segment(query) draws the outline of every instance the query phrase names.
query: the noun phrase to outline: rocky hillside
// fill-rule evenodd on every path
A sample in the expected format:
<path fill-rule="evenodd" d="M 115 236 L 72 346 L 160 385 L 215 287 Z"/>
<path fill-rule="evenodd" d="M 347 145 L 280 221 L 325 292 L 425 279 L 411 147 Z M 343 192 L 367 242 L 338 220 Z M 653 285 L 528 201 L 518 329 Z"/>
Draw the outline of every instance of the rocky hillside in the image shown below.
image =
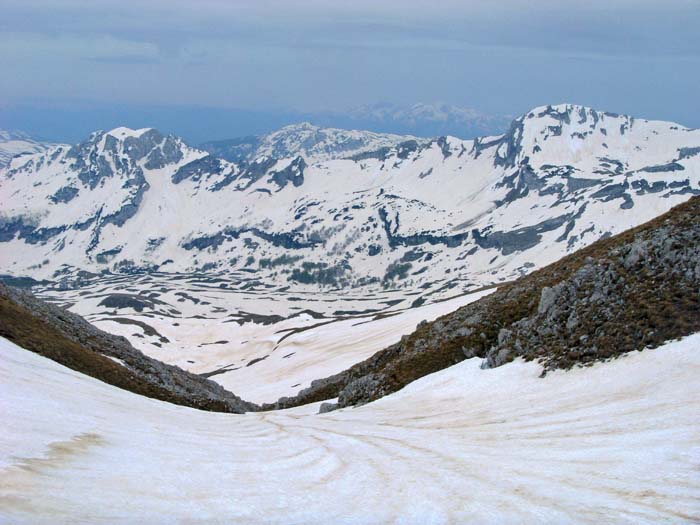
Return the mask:
<path fill-rule="evenodd" d="M 567 369 L 617 357 L 629 352 L 657 347 L 666 341 L 700 331 L 700 197 L 695 197 L 666 214 L 644 225 L 595 244 L 501 288 L 493 294 L 430 323 L 421 323 L 413 333 L 367 360 L 335 376 L 314 382 L 311 387 L 292 399 L 281 399 L 276 406 L 283 407 L 337 397 L 339 407 L 366 403 L 398 390 L 414 380 L 469 358 L 483 358 L 482 368 L 498 367 L 517 358 L 540 361 L 544 377 L 549 369 Z"/>
<path fill-rule="evenodd" d="M 468 141 L 445 136 L 426 141 L 406 140 L 367 151 L 379 144 L 366 132 L 344 132 L 349 144 L 337 133 L 314 139 L 317 130 L 284 131 L 259 157 L 235 164 L 152 129 L 99 132 L 75 147 L 56 147 L 44 153 L 15 159 L 9 168 L 0 172 L 0 273 L 59 281 L 80 271 L 122 273 L 147 272 L 227 274 L 245 272 L 258 287 L 311 289 L 363 287 L 418 290 L 425 302 L 445 288 L 465 290 L 515 279 L 594 242 L 652 219 L 700 191 L 700 132 L 671 123 L 646 121 L 572 105 L 539 107 L 515 120 L 505 134 Z M 333 158 L 320 161 L 315 149 L 336 148 Z M 337 156 L 347 145 L 349 158 Z"/>
<path fill-rule="evenodd" d="M 239 413 L 258 409 L 255 405 L 242 400 L 212 381 L 148 357 L 134 348 L 125 338 L 108 334 L 96 328 L 79 316 L 38 299 L 27 292 L 12 288 L 0 283 L 0 336 L 5 338 L 24 348 L 54 360 L 72 369 L 132 392 L 176 404 L 206 410 Z"/>

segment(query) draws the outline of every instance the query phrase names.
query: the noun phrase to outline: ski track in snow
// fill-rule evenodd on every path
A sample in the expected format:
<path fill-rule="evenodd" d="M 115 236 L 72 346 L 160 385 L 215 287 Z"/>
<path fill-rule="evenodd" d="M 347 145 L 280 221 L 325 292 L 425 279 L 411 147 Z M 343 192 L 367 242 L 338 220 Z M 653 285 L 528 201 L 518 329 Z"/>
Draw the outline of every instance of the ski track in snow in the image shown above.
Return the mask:
<path fill-rule="evenodd" d="M 5 424 L 0 436 L 0 522 L 5 523 L 376 523 L 686 523 L 700 520 L 700 334 L 588 368 L 554 372 L 539 380 L 537 364 L 517 362 L 492 370 L 480 370 L 478 360 L 469 360 L 415 382 L 402 391 L 366 406 L 316 416 L 316 404 L 274 413 L 235 415 L 201 412 L 136 396 L 70 370 L 0 339 L 0 403 Z"/>

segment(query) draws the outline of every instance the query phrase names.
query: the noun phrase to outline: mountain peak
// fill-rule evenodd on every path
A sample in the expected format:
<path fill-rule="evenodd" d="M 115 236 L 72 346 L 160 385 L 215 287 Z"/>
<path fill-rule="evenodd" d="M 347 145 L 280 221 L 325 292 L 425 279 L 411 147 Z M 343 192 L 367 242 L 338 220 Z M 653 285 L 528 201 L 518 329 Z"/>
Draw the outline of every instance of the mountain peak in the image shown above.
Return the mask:
<path fill-rule="evenodd" d="M 269 134 L 271 135 L 282 132 L 292 132 L 315 131 L 323 128 L 306 121 L 295 123 L 284 126 L 275 131 Z"/>
<path fill-rule="evenodd" d="M 116 138 L 123 139 L 130 137 L 139 138 L 145 133 L 149 131 L 155 131 L 154 128 L 149 128 L 133 129 L 125 126 L 121 126 L 113 129 L 105 133 Z"/>

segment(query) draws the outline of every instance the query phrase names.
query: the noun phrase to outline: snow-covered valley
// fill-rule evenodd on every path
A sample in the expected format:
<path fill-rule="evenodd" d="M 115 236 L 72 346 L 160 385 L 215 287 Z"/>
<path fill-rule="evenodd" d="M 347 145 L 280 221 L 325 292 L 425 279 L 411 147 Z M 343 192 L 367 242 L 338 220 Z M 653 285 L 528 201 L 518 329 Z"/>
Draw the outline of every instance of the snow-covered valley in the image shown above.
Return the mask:
<path fill-rule="evenodd" d="M 104 278 L 75 290 L 44 290 L 41 295 L 67 307 L 107 332 L 125 336 L 134 346 L 150 356 L 198 374 L 203 374 L 246 399 L 258 403 L 273 402 L 307 387 L 312 380 L 339 372 L 397 341 L 423 321 L 435 319 L 490 293 L 494 288 L 457 295 L 453 292 L 438 301 L 411 308 L 414 297 L 399 290 L 367 297 L 362 290 L 299 294 L 259 290 L 245 291 L 219 287 L 219 281 L 195 276 L 144 275 Z"/>

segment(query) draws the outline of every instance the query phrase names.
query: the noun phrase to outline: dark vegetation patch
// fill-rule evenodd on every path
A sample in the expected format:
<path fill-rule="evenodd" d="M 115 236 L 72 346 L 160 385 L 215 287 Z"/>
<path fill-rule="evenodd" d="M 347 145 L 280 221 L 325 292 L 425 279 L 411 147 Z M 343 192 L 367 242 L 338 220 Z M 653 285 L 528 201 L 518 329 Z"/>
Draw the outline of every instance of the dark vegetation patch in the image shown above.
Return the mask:
<path fill-rule="evenodd" d="M 234 364 L 230 364 L 220 368 L 212 371 L 199 374 L 202 378 L 209 378 L 216 375 L 220 375 L 232 371 L 238 370 L 242 367 L 233 367 L 235 363 Z"/>
<path fill-rule="evenodd" d="M 67 367 L 117 387 L 145 396 L 180 405 L 211 411 L 240 413 L 258 409 L 257 405 L 242 400 L 216 383 L 146 356 L 135 348 L 123 337 L 111 335 L 96 328 L 79 316 L 38 299 L 27 292 L 0 284 L 0 336 L 28 350 L 53 360 Z M 110 358 L 122 360 L 124 367 Z"/>
<path fill-rule="evenodd" d="M 50 284 L 49 281 L 39 281 L 34 279 L 30 277 L 19 277 L 8 275 L 0 275 L 0 282 L 4 283 L 4 284 L 18 288 L 24 288 L 28 289 L 34 286 L 39 285 L 46 285 Z"/>
<path fill-rule="evenodd" d="M 139 326 L 143 331 L 146 336 L 155 337 L 159 338 L 160 342 L 165 343 L 169 343 L 170 341 L 168 338 L 162 335 L 154 328 L 146 323 L 142 321 L 127 318 L 109 317 L 101 320 L 107 321 L 111 321 L 116 322 L 120 324 L 131 325 Z"/>
<path fill-rule="evenodd" d="M 125 309 L 129 308 L 139 312 L 154 308 L 155 304 L 166 305 L 163 301 L 147 297 L 128 294 L 110 294 L 100 301 L 99 306 L 103 306 L 107 308 L 120 309 Z"/>
<path fill-rule="evenodd" d="M 180 292 L 175 292 L 175 294 L 174 295 L 179 297 L 178 302 L 183 302 L 187 300 L 188 300 L 195 304 L 198 304 L 202 301 L 196 297 L 190 295 L 185 292 L 184 292 L 178 291 Z M 206 304 L 203 301 L 202 304 Z"/>
<path fill-rule="evenodd" d="M 278 345 L 291 336 L 300 333 L 317 328 L 324 325 L 336 322 L 344 319 L 342 318 L 338 319 L 332 319 L 306 326 L 289 328 L 280 330 L 274 333 L 278 334 L 283 333 L 285 334 L 275 343 Z"/>
<path fill-rule="evenodd" d="M 278 266 L 286 266 L 294 264 L 298 261 L 304 258 L 301 256 L 292 256 L 285 254 L 273 259 L 267 258 L 263 258 L 259 260 L 259 264 L 260 268 L 274 268 Z"/>
<path fill-rule="evenodd" d="M 382 279 L 383 283 L 387 284 L 391 281 L 396 280 L 402 280 L 406 278 L 412 266 L 411 262 L 404 263 L 397 261 L 389 264 Z"/>
<path fill-rule="evenodd" d="M 246 367 L 249 367 L 253 365 L 266 359 L 270 356 L 269 355 L 265 355 L 265 356 L 258 358 L 253 359 L 246 364 Z"/>
<path fill-rule="evenodd" d="M 223 322 L 235 322 L 241 325 L 250 322 L 255 324 L 268 325 L 275 324 L 285 320 L 286 318 L 280 315 L 273 314 L 269 315 L 251 313 L 243 311 L 240 311 L 235 314 L 229 314 L 231 318 Z"/>
<path fill-rule="evenodd" d="M 402 235 L 398 234 L 399 222 L 398 213 L 393 221 L 389 219 L 389 214 L 384 207 L 378 210 L 380 220 L 384 230 L 390 247 L 394 248 L 400 246 L 417 246 L 425 244 L 436 245 L 441 244 L 450 247 L 456 247 L 469 238 L 469 232 L 452 235 L 436 235 L 431 233 L 425 232 L 409 235 Z M 386 197 L 393 197 L 391 194 Z"/>
<path fill-rule="evenodd" d="M 540 362 L 544 370 L 567 369 L 617 357 L 632 351 L 657 347 L 668 341 L 700 331 L 700 198 L 696 197 L 650 222 L 613 237 L 606 238 L 512 283 L 505 284 L 492 294 L 430 323 L 424 322 L 410 335 L 339 374 L 315 381 L 293 398 L 285 398 L 263 408 L 284 408 L 339 397 L 338 407 L 367 403 L 398 390 L 414 380 L 472 357 L 482 358 L 484 368 L 499 366 L 519 357 Z"/>
<path fill-rule="evenodd" d="M 364 316 L 372 314 L 377 312 L 381 310 L 375 309 L 367 309 L 363 310 L 338 310 L 334 311 L 332 315 L 333 315 L 339 318 L 348 317 Z"/>
<path fill-rule="evenodd" d="M 226 241 L 238 239 L 244 234 L 249 234 L 266 241 L 277 247 L 288 249 L 294 249 L 313 248 L 320 244 L 324 244 L 321 240 L 304 238 L 299 231 L 272 233 L 256 228 L 233 228 L 231 227 L 211 235 L 207 235 L 192 239 L 182 244 L 182 247 L 187 250 L 204 250 L 210 248 L 214 251 Z M 251 265 L 254 260 L 247 263 Z"/>
<path fill-rule="evenodd" d="M 122 251 L 122 247 L 117 247 L 112 249 L 104 251 L 95 255 L 95 261 L 101 264 L 106 264 Z"/>
<path fill-rule="evenodd" d="M 350 270 L 349 265 L 345 262 L 339 264 L 334 266 L 329 266 L 325 263 L 320 263 L 304 262 L 301 269 L 297 268 L 294 269 L 288 279 L 292 281 L 304 284 L 316 284 L 322 286 L 340 287 L 348 284 L 348 279 L 347 274 Z"/>

